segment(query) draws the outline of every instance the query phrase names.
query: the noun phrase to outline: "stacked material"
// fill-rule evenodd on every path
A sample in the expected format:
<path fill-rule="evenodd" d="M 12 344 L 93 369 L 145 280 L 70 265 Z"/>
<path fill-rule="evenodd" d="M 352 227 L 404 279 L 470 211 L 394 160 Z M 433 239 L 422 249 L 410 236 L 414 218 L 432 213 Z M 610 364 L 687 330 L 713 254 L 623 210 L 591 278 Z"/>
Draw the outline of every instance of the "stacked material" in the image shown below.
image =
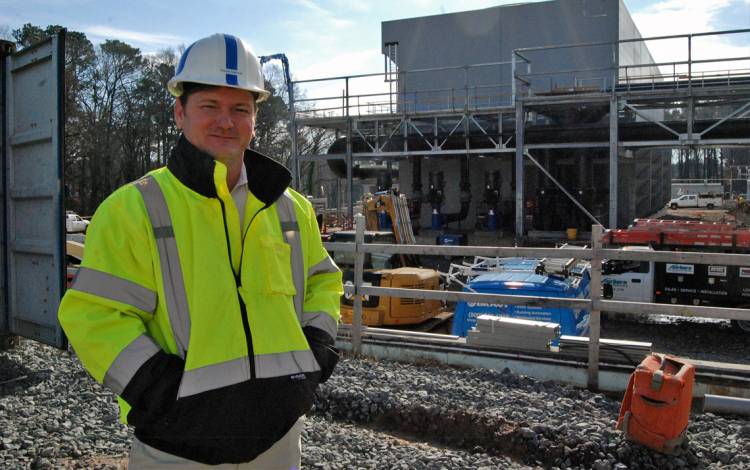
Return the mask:
<path fill-rule="evenodd" d="M 530 351 L 548 351 L 550 342 L 554 340 L 559 336 L 560 324 L 554 323 L 488 315 L 479 315 L 477 319 L 477 326 L 468 332 L 467 339 L 467 344 L 475 347 L 519 350 Z"/>
<path fill-rule="evenodd" d="M 397 195 L 399 196 L 391 195 L 396 218 L 393 222 L 394 226 L 399 232 L 399 243 L 404 244 L 417 244 L 413 229 L 409 213 L 407 197 L 403 194 Z"/>
<path fill-rule="evenodd" d="M 652 352 L 652 342 L 642 342 L 606 339 L 600 339 L 600 343 L 599 352 L 600 362 L 635 364 L 639 364 L 643 358 Z M 560 337 L 559 346 L 559 351 L 561 355 L 585 358 L 588 356 L 588 347 L 589 337 L 569 336 L 564 335 Z"/>

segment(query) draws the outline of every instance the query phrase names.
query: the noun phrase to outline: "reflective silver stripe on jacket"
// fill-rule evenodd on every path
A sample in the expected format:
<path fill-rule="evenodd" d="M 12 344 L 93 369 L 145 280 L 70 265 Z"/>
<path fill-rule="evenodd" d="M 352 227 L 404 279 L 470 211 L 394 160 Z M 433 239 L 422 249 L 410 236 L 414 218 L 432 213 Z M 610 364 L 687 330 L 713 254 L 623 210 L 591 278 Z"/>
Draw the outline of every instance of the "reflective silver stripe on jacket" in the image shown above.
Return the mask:
<path fill-rule="evenodd" d="M 291 251 L 291 264 L 293 281 L 296 292 L 294 299 L 294 303 L 295 311 L 301 324 L 302 320 L 302 312 L 304 300 L 304 289 L 305 281 L 304 262 L 300 234 L 292 197 L 286 191 L 276 202 L 277 211 L 280 222 L 282 232 L 286 243 L 290 245 Z"/>
<path fill-rule="evenodd" d="M 338 267 L 330 257 L 331 256 L 326 256 L 323 260 L 308 269 L 307 276 L 309 278 L 316 275 L 321 274 L 328 274 L 337 273 L 340 271 Z"/>
<path fill-rule="evenodd" d="M 188 347 L 190 334 L 190 318 L 188 304 L 176 241 L 170 215 L 167 204 L 158 182 L 151 176 L 145 176 L 135 183 L 143 198 L 155 236 L 159 255 L 163 285 L 167 310 L 174 337 L 180 356 L 184 358 Z"/>
<path fill-rule="evenodd" d="M 303 312 L 301 324 L 303 327 L 310 326 L 317 328 L 326 332 L 334 339 L 337 337 L 338 329 L 337 323 L 327 312 Z"/>
<path fill-rule="evenodd" d="M 178 398 L 186 397 L 251 380 L 248 357 L 242 357 L 233 360 L 207 366 L 184 372 L 178 394 Z M 319 367 L 311 351 L 307 350 L 261 355 L 254 357 L 257 378 L 261 379 L 288 376 L 308 372 L 316 372 Z"/>
<path fill-rule="evenodd" d="M 160 347 L 146 334 L 142 334 L 136 338 L 120 352 L 107 371 L 102 383 L 116 394 L 121 395 L 125 388 L 138 370 L 146 361 L 160 351 Z"/>
<path fill-rule="evenodd" d="M 148 313 L 153 313 L 156 307 L 157 299 L 157 293 L 134 282 L 113 275 L 108 273 L 88 268 L 82 267 L 78 269 L 72 289 L 100 297 L 117 302 L 126 304 Z"/>

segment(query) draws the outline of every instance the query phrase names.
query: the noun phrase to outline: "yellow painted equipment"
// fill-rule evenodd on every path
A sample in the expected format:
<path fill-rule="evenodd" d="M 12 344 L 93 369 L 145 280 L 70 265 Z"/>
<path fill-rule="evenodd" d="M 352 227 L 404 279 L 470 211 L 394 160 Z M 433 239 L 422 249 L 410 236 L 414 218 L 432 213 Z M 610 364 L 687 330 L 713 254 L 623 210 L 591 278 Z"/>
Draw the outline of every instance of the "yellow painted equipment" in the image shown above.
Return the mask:
<path fill-rule="evenodd" d="M 436 316 L 444 311 L 443 304 L 440 300 L 405 298 L 382 296 L 367 296 L 363 301 L 362 315 L 363 325 L 370 326 L 381 326 L 412 325 L 424 322 Z M 373 286 L 393 288 L 410 288 L 432 290 L 440 290 L 440 276 L 435 270 L 410 267 L 369 271 L 366 277 Z M 342 322 L 352 324 L 353 310 L 352 299 L 343 297 L 341 308 Z"/>
<path fill-rule="evenodd" d="M 373 195 L 365 198 L 364 203 L 367 230 L 372 231 L 383 230 L 383 227 L 379 227 L 378 218 L 378 213 L 384 212 L 390 220 L 390 221 L 397 244 L 415 244 L 416 242 L 409 214 L 407 197 L 402 194 L 397 194 L 394 190 Z"/>
<path fill-rule="evenodd" d="M 396 191 L 390 190 L 365 197 L 363 204 L 363 211 L 366 217 L 365 243 L 417 244 L 410 218 L 407 198 Z M 391 288 L 408 288 L 430 290 L 441 290 L 440 274 L 437 270 L 418 267 L 420 263 L 418 257 L 411 255 L 392 255 L 374 253 L 365 255 L 363 282 L 367 285 Z M 362 307 L 363 326 L 383 326 L 418 325 L 445 313 L 443 301 L 422 299 L 381 296 L 371 296 L 364 299 Z M 353 281 L 354 253 L 333 253 L 334 260 L 344 272 L 344 279 L 348 284 Z M 341 308 L 342 322 L 352 324 L 353 314 L 353 299 L 342 296 Z M 330 242 L 353 242 L 355 235 L 354 231 L 340 231 L 331 235 Z M 386 231 L 382 224 L 386 220 L 392 231 Z"/>
<path fill-rule="evenodd" d="M 66 283 L 67 287 L 70 287 L 84 255 L 84 244 L 70 240 L 66 240 L 66 247 L 67 265 L 66 274 Z"/>

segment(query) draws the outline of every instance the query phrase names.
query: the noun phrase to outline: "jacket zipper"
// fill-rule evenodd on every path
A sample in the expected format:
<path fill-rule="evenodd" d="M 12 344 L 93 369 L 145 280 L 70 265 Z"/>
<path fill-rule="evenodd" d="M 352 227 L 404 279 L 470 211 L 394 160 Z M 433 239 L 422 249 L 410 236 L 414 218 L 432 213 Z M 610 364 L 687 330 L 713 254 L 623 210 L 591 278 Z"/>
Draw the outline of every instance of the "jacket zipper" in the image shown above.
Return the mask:
<path fill-rule="evenodd" d="M 239 264 L 240 273 L 235 273 L 232 265 L 230 240 L 228 232 L 228 228 L 226 218 L 226 210 L 224 202 L 219 198 L 219 202 L 221 206 L 228 256 L 229 264 L 235 281 L 237 294 L 248 353 L 248 359 L 250 370 L 250 380 L 256 380 L 256 369 L 254 359 L 254 351 L 252 337 L 247 312 L 246 306 L 240 294 L 241 280 L 242 259 L 244 254 L 244 239 L 252 223 L 257 215 L 262 211 L 268 207 L 267 205 L 256 212 L 251 219 L 245 232 L 241 239 L 240 263 Z"/>

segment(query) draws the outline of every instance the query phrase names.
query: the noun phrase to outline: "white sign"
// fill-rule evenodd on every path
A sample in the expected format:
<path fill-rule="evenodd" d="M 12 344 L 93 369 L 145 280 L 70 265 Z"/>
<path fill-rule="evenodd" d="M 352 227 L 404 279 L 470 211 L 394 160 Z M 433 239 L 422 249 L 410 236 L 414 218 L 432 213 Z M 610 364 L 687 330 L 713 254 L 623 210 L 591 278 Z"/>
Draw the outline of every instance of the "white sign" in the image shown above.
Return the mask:
<path fill-rule="evenodd" d="M 750 267 L 740 267 L 739 270 L 739 276 L 745 278 L 746 278 L 750 277 Z"/>
<path fill-rule="evenodd" d="M 711 276 L 718 276 L 725 277 L 727 274 L 727 267 L 725 266 L 710 266 L 712 265 L 708 266 L 708 275 Z"/>
<path fill-rule="evenodd" d="M 666 272 L 676 274 L 690 274 L 690 275 L 694 274 L 694 265 L 690 264 L 666 264 Z M 748 276 L 750 276 L 750 272 L 749 270 Z"/>

